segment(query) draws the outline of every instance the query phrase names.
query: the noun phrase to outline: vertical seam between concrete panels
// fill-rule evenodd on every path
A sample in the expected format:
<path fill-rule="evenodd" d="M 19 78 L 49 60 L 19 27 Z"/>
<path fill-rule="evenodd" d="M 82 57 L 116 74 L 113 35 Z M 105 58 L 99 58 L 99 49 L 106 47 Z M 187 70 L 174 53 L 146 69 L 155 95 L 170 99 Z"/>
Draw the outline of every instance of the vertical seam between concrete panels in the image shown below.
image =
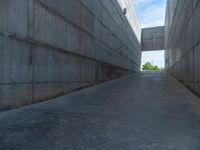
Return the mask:
<path fill-rule="evenodd" d="M 31 70 L 31 84 L 30 82 L 31 86 L 31 98 L 29 103 L 31 103 L 31 102 L 33 99 L 33 73 L 34 75 L 33 70 L 33 55 L 32 44 L 30 44 L 29 49 L 30 54 L 29 59 L 28 65 L 30 66 Z M 29 19 L 33 18 L 29 16 L 33 14 L 30 13 L 31 10 L 30 5 L 30 0 L 27 0 L 27 38 L 30 39 L 31 39 L 31 36 L 30 33 L 31 35 L 30 31 L 31 33 L 30 25 L 32 21 L 32 20 Z M 19 85 L 18 82 L 17 84 Z"/>
<path fill-rule="evenodd" d="M 34 56 L 33 58 L 34 52 L 33 53 L 34 49 L 34 45 L 32 44 L 31 44 L 31 49 L 30 47 L 31 54 L 31 58 L 32 56 L 31 60 L 32 62 L 31 61 L 32 65 L 31 63 L 32 69 L 31 68 L 32 74 L 32 98 L 31 98 L 33 102 L 34 96 L 34 90 L 35 92 L 34 85 Z"/>
<path fill-rule="evenodd" d="M 35 78 L 35 71 L 34 73 L 35 69 L 34 70 L 35 66 L 35 52 L 34 54 L 35 50 L 35 47 L 32 43 L 31 45 L 32 57 L 32 83 L 33 81 L 32 86 L 32 101 L 34 101 L 35 91 L 35 84 L 34 86 Z M 32 19 L 33 19 L 32 22 L 33 26 L 32 24 L 33 30 L 32 38 L 34 39 L 35 31 L 34 33 L 35 27 L 35 1 L 33 1 L 33 5 L 32 8 L 33 6 L 32 10 L 33 8 L 32 12 L 32 16 L 33 14 Z"/>
<path fill-rule="evenodd" d="M 35 29 L 35 9 L 36 11 L 35 5 L 35 1 L 33 1 L 33 29 Z M 31 38 L 35 39 L 35 33 L 34 31 L 32 36 L 34 36 Z"/>
<path fill-rule="evenodd" d="M 9 9 L 7 9 L 7 13 L 5 14 L 7 14 L 6 19 L 7 17 L 6 22 L 6 26 L 7 28 L 6 29 L 8 30 L 9 19 L 8 19 L 10 15 L 9 14 Z M 5 7 L 9 8 L 9 1 L 6 1 L 7 6 Z"/>
<path fill-rule="evenodd" d="M 30 35 L 29 31 L 30 33 L 29 29 L 30 19 L 30 15 L 29 17 L 30 13 L 29 10 L 30 12 L 29 7 L 30 3 L 29 5 L 30 1 L 31 0 L 27 0 L 27 37 L 29 38 L 30 37 L 29 33 Z"/>
<path fill-rule="evenodd" d="M 195 71 L 196 73 L 195 69 L 195 65 L 196 67 L 195 62 L 195 57 L 194 50 L 196 49 L 193 49 L 193 60 L 192 58 L 193 64 L 193 82 L 195 82 Z"/>

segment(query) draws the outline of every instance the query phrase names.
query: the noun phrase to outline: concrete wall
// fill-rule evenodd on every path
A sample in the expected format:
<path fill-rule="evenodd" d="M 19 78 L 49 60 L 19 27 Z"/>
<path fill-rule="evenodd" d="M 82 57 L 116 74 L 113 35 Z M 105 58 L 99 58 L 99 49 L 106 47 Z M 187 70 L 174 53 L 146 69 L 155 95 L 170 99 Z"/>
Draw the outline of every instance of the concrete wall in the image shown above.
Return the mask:
<path fill-rule="evenodd" d="M 141 54 L 138 36 L 141 30 L 136 18 L 128 17 L 124 16 L 122 9 L 117 0 L 1 0 L 0 3 L 0 110 L 17 107 L 42 101 L 74 90 L 83 87 L 124 75 L 130 72 L 137 72 L 140 68 L 140 58 Z M 121 2 L 130 3 L 130 0 L 118 0 Z M 134 11 L 129 10 L 128 13 L 135 16 Z M 133 30 L 132 26 L 137 26 L 137 32 L 135 35 L 136 28 Z"/>
<path fill-rule="evenodd" d="M 200 0 L 168 0 L 167 5 L 166 21 L 165 26 L 166 24 L 165 30 L 166 64 L 166 68 L 168 72 L 174 76 L 188 87 L 195 92 L 200 95 Z"/>
<path fill-rule="evenodd" d="M 125 8 L 127 11 L 127 13 L 125 15 L 127 19 L 127 21 L 124 21 L 128 23 L 127 25 L 127 27 L 129 23 L 130 25 L 130 26 L 134 32 L 136 36 L 140 43 L 141 37 L 141 26 L 137 17 L 137 15 L 134 7 L 133 2 L 132 0 L 117 0 L 119 4 L 123 11 Z M 126 30 L 130 32 L 131 32 L 131 29 Z"/>
<path fill-rule="evenodd" d="M 158 50 L 162 50 L 166 49 L 164 47 L 164 26 L 162 26 L 158 27 L 146 28 L 142 29 L 142 35 L 141 39 L 142 47 L 141 45 L 142 51 L 145 51 Z"/>

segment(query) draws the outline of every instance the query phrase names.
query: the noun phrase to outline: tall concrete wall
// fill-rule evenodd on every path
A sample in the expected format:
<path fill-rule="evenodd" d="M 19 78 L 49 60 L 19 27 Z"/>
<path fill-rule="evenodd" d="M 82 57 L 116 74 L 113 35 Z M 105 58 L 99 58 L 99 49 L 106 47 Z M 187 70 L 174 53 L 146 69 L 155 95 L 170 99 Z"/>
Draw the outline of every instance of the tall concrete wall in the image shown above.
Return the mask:
<path fill-rule="evenodd" d="M 117 0 L 119 4 L 123 11 L 125 8 L 127 13 L 125 15 L 127 19 L 128 22 L 126 23 L 130 24 L 130 26 L 134 32 L 136 36 L 140 43 L 141 37 L 141 26 L 138 20 L 136 12 L 133 4 L 133 0 Z M 131 31 L 131 29 L 127 29 L 129 30 L 130 33 Z"/>
<path fill-rule="evenodd" d="M 139 71 L 140 65 L 140 57 L 141 55 L 138 35 L 140 34 L 140 28 L 136 18 L 130 16 L 135 15 L 134 11 L 128 10 L 129 18 L 123 14 L 123 9 L 117 0 L 1 0 L 0 3 L 0 110 L 8 108 L 18 107 L 44 100 L 66 93 L 75 89 L 90 85 L 124 75 L 130 72 L 135 72 Z M 121 2 L 130 3 L 130 0 L 118 0 Z M 132 26 L 138 26 L 134 30 Z"/>
<path fill-rule="evenodd" d="M 166 64 L 166 68 L 168 72 L 174 76 L 188 87 L 195 92 L 200 95 L 200 0 L 168 0 L 167 5 L 167 9 L 165 25 L 165 30 Z"/>

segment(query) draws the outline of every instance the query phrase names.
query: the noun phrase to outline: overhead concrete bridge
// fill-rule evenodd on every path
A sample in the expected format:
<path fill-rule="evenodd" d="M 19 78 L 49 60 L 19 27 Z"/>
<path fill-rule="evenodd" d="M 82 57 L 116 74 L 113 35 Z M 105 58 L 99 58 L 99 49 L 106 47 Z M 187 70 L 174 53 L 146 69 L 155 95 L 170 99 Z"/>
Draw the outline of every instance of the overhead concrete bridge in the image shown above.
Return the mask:
<path fill-rule="evenodd" d="M 0 150 L 200 150 L 200 21 L 200 0 L 168 0 L 165 21 L 165 25 L 161 27 L 155 27 L 142 29 L 139 22 L 131 0 L 0 0 L 0 134 Z M 141 52 L 165 49 L 165 71 L 159 72 L 140 72 Z"/>

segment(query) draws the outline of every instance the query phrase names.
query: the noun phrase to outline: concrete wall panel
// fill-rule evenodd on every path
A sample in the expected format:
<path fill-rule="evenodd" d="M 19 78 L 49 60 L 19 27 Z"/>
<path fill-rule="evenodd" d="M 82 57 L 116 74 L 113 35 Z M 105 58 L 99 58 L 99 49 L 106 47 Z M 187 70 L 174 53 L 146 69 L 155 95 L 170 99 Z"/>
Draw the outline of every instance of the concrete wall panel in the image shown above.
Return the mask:
<path fill-rule="evenodd" d="M 199 61 L 200 55 L 199 51 L 200 33 L 199 27 L 200 23 L 200 2 L 196 0 L 189 1 L 175 0 L 177 1 L 168 0 L 166 17 L 165 26 L 165 35 L 166 57 L 166 68 L 168 72 L 169 72 L 188 87 L 196 93 L 200 95 L 198 76 L 199 78 Z"/>
<path fill-rule="evenodd" d="M 12 83 L 14 84 L 1 84 L 0 87 L 0 99 L 1 101 L 0 110 L 11 109 L 11 108 L 22 107 L 22 106 L 32 104 L 33 90 L 32 91 L 33 87 L 32 84 L 28 84 L 24 83 L 16 84 Z"/>
<path fill-rule="evenodd" d="M 125 75 L 131 72 L 135 72 L 139 71 L 140 65 L 140 39 L 138 35 L 142 32 L 134 11 L 130 9 L 131 0 L 56 0 L 3 0 L 0 3 L 0 110 L 17 107 L 30 104 L 49 99 L 53 97 L 61 95 L 83 87 L 91 85 Z M 123 7 L 127 7 L 129 11 L 127 15 L 123 15 Z M 125 1 L 122 6 L 120 2 Z"/>
<path fill-rule="evenodd" d="M 163 26 L 161 27 L 146 28 L 142 29 L 142 38 L 141 36 L 142 40 L 141 41 L 142 43 L 141 48 L 142 46 L 142 51 L 160 50 L 162 50 L 164 49 L 164 28 Z"/>
<path fill-rule="evenodd" d="M 32 66 L 31 68 L 32 60 L 31 45 L 16 39 L 14 39 L 1 35 L 0 36 L 0 80 L 2 84 L 10 83 L 25 82 L 31 82 L 32 80 Z"/>
<path fill-rule="evenodd" d="M 29 5 L 29 1 L 27 0 L 17 0 L 19 1 L 13 0 L 1 0 L 0 3 L 0 30 L 10 32 L 23 36 L 27 36 L 28 32 L 28 16 L 29 12 L 28 11 Z"/>

